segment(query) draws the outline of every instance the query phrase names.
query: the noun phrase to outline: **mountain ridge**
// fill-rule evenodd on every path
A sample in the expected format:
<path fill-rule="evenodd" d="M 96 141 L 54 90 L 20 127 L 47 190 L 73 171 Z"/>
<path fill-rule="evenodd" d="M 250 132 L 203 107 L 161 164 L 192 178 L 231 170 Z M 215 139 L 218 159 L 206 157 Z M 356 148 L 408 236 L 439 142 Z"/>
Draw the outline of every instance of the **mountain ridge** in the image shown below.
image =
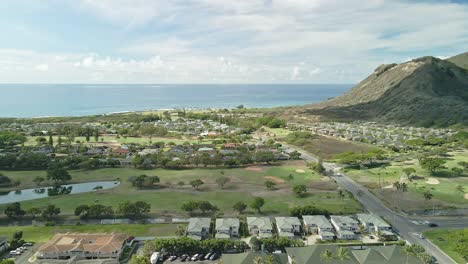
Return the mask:
<path fill-rule="evenodd" d="M 444 126 L 459 123 L 468 124 L 468 71 L 447 60 L 443 60 L 430 56 L 426 56 L 399 64 L 384 64 L 376 68 L 373 73 L 358 84 L 342 95 L 319 103 L 299 108 L 296 113 L 312 116 L 319 116 L 319 120 L 367 120 L 388 122 L 404 124 L 415 124 L 421 126 L 440 125 Z"/>

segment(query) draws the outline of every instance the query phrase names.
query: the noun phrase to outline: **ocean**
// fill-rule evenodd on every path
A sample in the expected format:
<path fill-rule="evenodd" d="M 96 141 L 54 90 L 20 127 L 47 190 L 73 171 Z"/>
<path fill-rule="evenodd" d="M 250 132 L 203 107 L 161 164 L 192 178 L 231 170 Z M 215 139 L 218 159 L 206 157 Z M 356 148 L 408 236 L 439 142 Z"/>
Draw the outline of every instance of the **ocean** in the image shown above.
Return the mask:
<path fill-rule="evenodd" d="M 331 97 L 336 97 L 353 86 L 349 84 L 277 84 L 273 85 L 267 84 L 220 85 L 184 84 L 171 85 L 165 84 L 144 85 L 112 84 L 105 85 L 77 84 L 0 84 L 1 99 L 0 104 L 0 117 L 34 117 L 57 116 L 77 116 L 114 113 L 118 112 L 184 108 L 193 109 L 222 108 L 233 108 L 241 104 L 247 107 L 256 107 L 260 108 L 309 104 L 321 101 Z"/>

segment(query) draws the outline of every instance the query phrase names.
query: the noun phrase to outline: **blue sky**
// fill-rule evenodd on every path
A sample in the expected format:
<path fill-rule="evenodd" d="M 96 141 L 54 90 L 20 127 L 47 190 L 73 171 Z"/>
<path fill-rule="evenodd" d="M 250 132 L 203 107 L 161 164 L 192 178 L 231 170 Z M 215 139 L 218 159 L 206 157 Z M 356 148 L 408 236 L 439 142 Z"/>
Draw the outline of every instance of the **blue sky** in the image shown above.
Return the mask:
<path fill-rule="evenodd" d="M 406 61 L 419 56 L 430 55 L 443 58 L 468 51 L 468 1 L 360 0 L 130 0 L 1 0 L 0 8 L 0 82 L 5 83 L 356 83 L 368 75 L 380 64 Z"/>

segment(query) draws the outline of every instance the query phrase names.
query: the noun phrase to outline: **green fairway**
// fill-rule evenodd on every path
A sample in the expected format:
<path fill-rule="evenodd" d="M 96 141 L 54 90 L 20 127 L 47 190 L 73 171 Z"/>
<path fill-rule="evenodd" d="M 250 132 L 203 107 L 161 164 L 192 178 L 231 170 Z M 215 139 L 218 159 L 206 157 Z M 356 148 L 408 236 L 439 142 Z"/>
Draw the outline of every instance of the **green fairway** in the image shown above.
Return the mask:
<path fill-rule="evenodd" d="M 298 205 L 313 204 L 320 208 L 327 209 L 334 213 L 353 213 L 360 209 L 360 205 L 352 199 L 340 199 L 337 193 L 335 185 L 321 178 L 321 176 L 306 168 L 304 162 L 290 162 L 282 166 L 269 166 L 245 168 L 221 169 L 202 168 L 185 170 L 169 170 L 165 169 L 141 170 L 130 168 L 112 168 L 89 171 L 70 171 L 74 182 L 81 182 L 105 180 L 120 180 L 122 184 L 112 189 L 93 192 L 52 197 L 22 202 L 23 208 L 40 207 L 49 204 L 54 204 L 61 208 L 63 214 L 73 214 L 75 207 L 81 204 L 91 204 L 97 202 L 115 207 L 124 200 L 134 201 L 139 200 L 147 202 L 152 205 L 151 213 L 177 215 L 184 214 L 180 208 L 182 203 L 191 200 L 207 200 L 219 207 L 222 212 L 229 214 L 234 214 L 232 207 L 235 202 L 242 201 L 248 204 L 255 197 L 260 196 L 265 198 L 266 203 L 262 211 L 273 214 L 288 214 L 289 208 Z M 160 188 L 138 190 L 128 182 L 128 177 L 142 174 L 153 176 L 157 175 L 161 179 Z M 21 187 L 34 186 L 32 179 L 38 175 L 45 175 L 45 172 L 33 171 L 3 171 L 9 178 L 21 180 Z M 291 190 L 293 186 L 298 184 L 304 184 L 309 187 L 309 194 L 303 198 L 296 197 Z M 231 181 L 223 188 L 217 185 L 215 180 L 219 177 L 228 177 Z M 195 179 L 200 179 L 205 182 L 198 190 L 194 190 L 189 182 Z M 277 188 L 269 191 L 264 185 L 267 180 L 277 181 Z M 322 189 L 315 189 L 316 184 L 321 184 Z M 6 205 L 0 205 L 0 209 L 2 212 Z M 299 168 L 305 173 L 296 172 Z"/>
<path fill-rule="evenodd" d="M 468 229 L 463 229 L 459 230 L 455 229 L 436 229 L 423 232 L 424 236 L 429 239 L 441 249 L 448 255 L 458 263 L 462 264 L 467 263 L 468 259 Z"/>
<path fill-rule="evenodd" d="M 23 239 L 28 242 L 42 243 L 48 241 L 55 233 L 78 232 L 109 232 L 124 233 L 130 236 L 136 236 L 134 237 L 143 236 L 145 237 L 150 236 L 175 236 L 178 226 L 185 228 L 186 224 L 116 224 L 114 225 L 91 225 L 69 226 L 16 226 L 0 227 L 0 236 L 11 238 L 15 231 L 23 231 Z"/>
<path fill-rule="evenodd" d="M 464 193 L 457 191 L 457 186 L 462 185 L 466 193 L 468 193 L 468 179 L 466 172 L 459 177 L 450 176 L 450 169 L 454 167 L 460 167 L 457 163 L 461 161 L 468 161 L 468 153 L 466 152 L 454 152 L 448 159 L 444 169 L 434 174 L 430 174 L 428 171 L 421 168 L 418 161 L 414 160 L 403 162 L 395 162 L 388 166 L 376 168 L 359 170 L 352 169 L 346 170 L 347 175 L 351 176 L 356 181 L 372 189 L 377 189 L 391 186 L 395 182 L 400 180 L 400 177 L 406 177 L 403 168 L 414 168 L 418 177 L 411 182 L 408 183 L 409 191 L 415 194 L 422 199 L 424 192 L 429 191 L 434 195 L 434 199 L 438 200 L 451 206 L 462 207 L 468 206 L 468 199 L 464 199 Z M 430 184 L 426 181 L 431 178 L 436 179 L 439 184 Z"/>

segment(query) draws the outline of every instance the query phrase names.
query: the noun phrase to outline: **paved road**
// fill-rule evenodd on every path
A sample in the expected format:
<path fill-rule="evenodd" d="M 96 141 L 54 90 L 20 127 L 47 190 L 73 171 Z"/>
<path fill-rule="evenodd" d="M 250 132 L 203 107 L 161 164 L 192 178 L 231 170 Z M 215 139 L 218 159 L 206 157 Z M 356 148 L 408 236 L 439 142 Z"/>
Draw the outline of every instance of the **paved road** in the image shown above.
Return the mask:
<path fill-rule="evenodd" d="M 448 218 L 435 220 L 436 219 L 425 217 L 426 218 L 410 217 L 394 212 L 387 207 L 374 195 L 367 190 L 367 188 L 363 187 L 341 172 L 339 177 L 336 173 L 332 177 L 337 183 L 340 186 L 353 194 L 366 210 L 372 213 L 382 216 L 392 224 L 392 228 L 404 239 L 411 243 L 417 243 L 424 247 L 428 253 L 432 254 L 441 264 L 449 264 L 456 263 L 441 250 L 429 241 L 425 239 L 421 239 L 418 234 L 425 229 L 427 229 L 427 224 L 418 224 L 412 221 L 419 221 L 423 220 L 436 222 L 441 227 L 460 227 L 458 228 L 468 227 L 468 218 L 462 218 L 452 219 Z M 304 160 L 317 162 L 317 158 L 302 150 L 286 145 L 288 147 L 301 153 Z M 324 167 L 328 170 L 336 171 L 340 168 L 336 164 L 328 163 L 324 163 Z"/>

